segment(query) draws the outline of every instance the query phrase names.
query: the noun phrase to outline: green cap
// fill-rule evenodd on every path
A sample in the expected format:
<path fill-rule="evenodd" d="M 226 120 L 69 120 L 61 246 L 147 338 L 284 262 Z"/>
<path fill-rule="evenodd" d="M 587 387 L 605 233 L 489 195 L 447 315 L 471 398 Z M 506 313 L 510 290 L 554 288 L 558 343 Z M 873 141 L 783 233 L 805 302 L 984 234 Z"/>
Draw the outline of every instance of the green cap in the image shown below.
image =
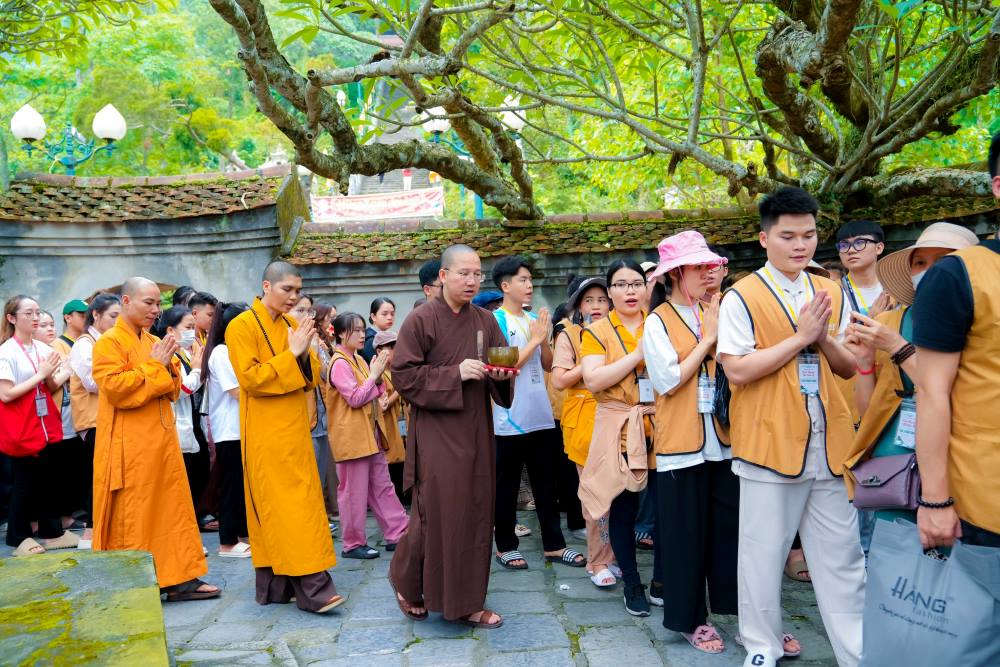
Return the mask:
<path fill-rule="evenodd" d="M 88 309 L 88 305 L 83 301 L 79 299 L 75 299 L 66 303 L 63 309 L 63 315 L 65 315 L 77 312 L 86 312 Z"/>

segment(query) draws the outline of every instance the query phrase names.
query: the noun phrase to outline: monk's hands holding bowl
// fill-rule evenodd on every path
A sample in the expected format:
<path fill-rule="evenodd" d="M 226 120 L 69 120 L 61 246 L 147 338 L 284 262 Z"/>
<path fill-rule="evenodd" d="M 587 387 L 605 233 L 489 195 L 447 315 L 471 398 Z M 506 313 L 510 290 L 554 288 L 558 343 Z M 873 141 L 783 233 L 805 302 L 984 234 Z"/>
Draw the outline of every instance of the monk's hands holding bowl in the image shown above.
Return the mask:
<path fill-rule="evenodd" d="M 515 369 L 502 368 L 494 367 L 490 367 L 486 372 L 488 377 L 496 381 L 508 381 L 515 377 L 519 372 Z"/>
<path fill-rule="evenodd" d="M 159 362 L 169 368 L 174 355 L 179 350 L 179 345 L 173 334 L 166 334 L 164 337 L 153 345 L 150 355 L 153 360 Z"/>
<path fill-rule="evenodd" d="M 486 375 L 486 364 L 479 360 L 470 358 L 463 361 L 459 364 L 460 375 L 463 382 L 471 380 L 482 380 Z"/>
<path fill-rule="evenodd" d="M 299 357 L 308 350 L 317 334 L 315 328 L 314 318 L 306 316 L 300 321 L 297 329 L 289 329 L 288 342 L 289 348 L 295 357 Z"/>

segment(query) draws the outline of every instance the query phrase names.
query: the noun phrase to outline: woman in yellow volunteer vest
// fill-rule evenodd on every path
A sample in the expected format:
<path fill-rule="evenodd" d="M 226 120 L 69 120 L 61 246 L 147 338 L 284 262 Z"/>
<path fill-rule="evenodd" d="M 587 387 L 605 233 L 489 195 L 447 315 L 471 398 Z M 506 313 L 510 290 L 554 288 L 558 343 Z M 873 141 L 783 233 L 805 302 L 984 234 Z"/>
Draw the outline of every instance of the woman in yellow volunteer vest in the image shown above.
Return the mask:
<path fill-rule="evenodd" d="M 370 506 L 383 533 L 387 551 L 391 551 L 407 529 L 408 519 L 395 493 L 389 474 L 385 453 L 388 447 L 384 417 L 378 405 L 378 400 L 387 391 L 382 377 L 389 360 L 387 350 L 374 356 L 370 368 L 360 355 L 365 343 L 365 322 L 359 314 L 347 312 L 338 316 L 333 322 L 336 345 L 330 365 L 327 392 L 327 398 L 330 441 L 339 479 L 338 494 L 343 541 L 342 556 L 348 558 L 369 559 L 379 557 L 380 552 L 368 546 L 365 527 L 367 510 Z"/>
<path fill-rule="evenodd" d="M 580 354 L 584 384 L 593 394 L 597 404 L 590 448 L 581 478 L 579 495 L 585 512 L 594 518 L 609 513 L 609 535 L 612 548 L 622 571 L 626 612 L 638 616 L 648 616 L 650 609 L 637 567 L 634 527 L 639 503 L 639 492 L 646 487 L 651 456 L 651 417 L 654 411 L 652 386 L 646 374 L 640 342 L 646 313 L 641 309 L 646 287 L 644 274 L 640 265 L 632 259 L 620 259 L 611 264 L 606 274 L 613 310 L 607 317 L 583 329 Z M 654 583 L 660 580 L 654 560 Z"/>
<path fill-rule="evenodd" d="M 720 294 L 716 293 L 706 304 L 701 301 L 728 260 L 710 251 L 701 233 L 686 230 L 659 243 L 659 264 L 649 279 L 668 275 L 670 299 L 650 305 L 654 308 L 646 321 L 642 345 L 656 397 L 656 428 L 654 440 L 660 532 L 654 540 L 668 546 L 660 551 L 664 576 L 662 597 L 670 601 L 664 608 L 663 626 L 679 633 L 696 649 L 706 653 L 720 653 L 726 648 L 716 628 L 708 621 L 709 605 L 713 614 L 735 615 L 738 611 L 736 579 L 739 499 L 739 481 L 732 472 L 728 432 L 715 417 L 716 348 Z M 706 586 L 710 602 L 706 604 Z"/>
<path fill-rule="evenodd" d="M 387 358 L 386 369 L 382 374 L 385 393 L 379 399 L 379 407 L 385 425 L 386 447 L 386 457 L 390 476 L 398 498 L 405 505 L 409 505 L 409 494 L 403 492 L 403 472 L 405 460 L 405 440 L 407 425 L 407 406 L 399 394 L 394 388 L 390 368 L 397 336 L 396 332 L 389 330 L 376 332 L 373 341 L 374 350 L 377 355 L 385 349 Z"/>
<path fill-rule="evenodd" d="M 941 222 L 927 226 L 914 245 L 881 258 L 877 267 L 880 282 L 888 293 L 902 307 L 881 313 L 873 319 L 855 312 L 846 339 L 859 362 L 854 398 L 862 421 L 845 463 L 845 481 L 852 499 L 857 481 L 851 470 L 870 458 L 914 455 L 917 389 L 912 378 L 916 377 L 917 361 L 913 348 L 913 324 L 910 310 L 915 294 L 915 287 L 926 271 L 939 259 L 950 252 L 978 244 L 978 238 L 971 230 L 954 224 Z M 900 518 L 916 523 L 916 512 L 904 509 L 884 509 L 876 512 L 876 518 L 890 521 Z"/>
<path fill-rule="evenodd" d="M 561 421 L 565 453 L 581 475 L 589 451 L 597 403 L 583 381 L 580 351 L 583 326 L 589 326 L 606 317 L 609 309 L 608 293 L 604 277 L 583 278 L 567 301 L 568 318 L 560 322 L 561 327 L 555 337 L 551 381 L 554 388 L 564 390 L 565 394 Z M 594 520 L 585 514 L 587 538 L 587 567 L 593 583 L 599 587 L 610 587 L 617 583 L 615 570 L 620 574 L 609 542 L 607 513 Z"/>

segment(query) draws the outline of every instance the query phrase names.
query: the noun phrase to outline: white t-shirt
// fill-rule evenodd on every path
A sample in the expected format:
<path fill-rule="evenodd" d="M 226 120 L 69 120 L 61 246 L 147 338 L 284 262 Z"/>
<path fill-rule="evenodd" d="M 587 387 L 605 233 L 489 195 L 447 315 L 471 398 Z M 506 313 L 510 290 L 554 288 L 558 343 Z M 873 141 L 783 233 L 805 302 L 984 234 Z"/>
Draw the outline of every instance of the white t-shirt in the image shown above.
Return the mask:
<path fill-rule="evenodd" d="M 807 399 L 807 408 L 812 425 L 803 472 L 799 477 L 784 477 L 772 471 L 738 460 L 733 461 L 733 472 L 740 477 L 755 481 L 785 483 L 795 483 L 810 479 L 825 480 L 834 478 L 828 467 L 825 450 L 826 428 L 825 414 L 818 396 L 810 395 Z M 717 353 L 741 356 L 753 353 L 756 349 L 752 320 L 742 300 L 730 295 L 721 301 Z M 768 261 L 764 268 L 755 272 L 773 289 L 780 289 L 798 313 L 814 296 L 805 272 L 801 272 L 795 282 L 791 281 Z M 846 328 L 850 321 L 850 302 L 845 294 L 843 301 L 837 340 L 842 342 Z"/>
<path fill-rule="evenodd" d="M 213 442 L 240 441 L 240 426 L 239 401 L 225 392 L 239 387 L 226 345 L 220 344 L 214 348 L 209 360 L 209 378 L 205 397 L 208 402 L 209 420 Z"/>
<path fill-rule="evenodd" d="M 37 340 L 32 340 L 30 344 L 24 345 L 24 350 L 15 338 L 11 337 L 0 346 L 0 380 L 7 380 L 17 385 L 31 378 L 37 371 L 42 361 L 55 351 L 50 346 Z"/>
<path fill-rule="evenodd" d="M 670 339 L 662 322 L 658 316 L 649 315 L 645 323 L 642 341 L 645 363 L 654 391 L 661 395 L 666 394 L 680 383 L 680 364 L 676 350 Z M 656 455 L 657 472 L 665 472 L 694 466 L 709 461 L 720 461 L 731 459 L 731 449 L 722 447 L 717 435 L 711 414 L 702 415 L 705 437 L 704 447 L 700 451 L 688 454 Z M 698 323 L 692 307 L 674 304 L 678 313 L 692 331 L 698 331 Z M 688 382 L 698 382 L 697 375 Z"/>
<path fill-rule="evenodd" d="M 514 398 L 510 410 L 493 404 L 494 431 L 497 436 L 514 436 L 541 430 L 555 428 L 554 419 L 544 379 L 544 373 L 541 362 L 541 348 L 536 348 L 515 379 Z M 515 316 L 499 308 L 494 314 L 510 346 L 526 347 L 530 338 L 530 324 L 535 315 Z"/>

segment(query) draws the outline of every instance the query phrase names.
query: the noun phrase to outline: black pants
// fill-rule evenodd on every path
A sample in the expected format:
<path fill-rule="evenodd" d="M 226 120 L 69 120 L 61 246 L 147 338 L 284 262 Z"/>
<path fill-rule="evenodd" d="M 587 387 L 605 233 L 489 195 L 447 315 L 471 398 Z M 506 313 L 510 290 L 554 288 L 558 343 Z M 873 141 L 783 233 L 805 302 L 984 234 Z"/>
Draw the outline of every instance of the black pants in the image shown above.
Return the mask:
<path fill-rule="evenodd" d="M 640 502 L 641 492 L 624 491 L 611 502 L 608 521 L 609 541 L 618 564 L 623 574 L 622 578 L 626 585 L 634 586 L 642 583 L 638 570 L 636 553 L 635 526 Z M 654 539 L 654 564 L 652 581 L 662 582 L 660 555 L 663 546 L 662 540 Z M 657 477 L 655 471 L 649 471 L 646 494 L 652 494 L 652 498 L 657 498 Z M 657 512 L 655 525 L 656 535 L 659 531 L 659 512 Z"/>
<path fill-rule="evenodd" d="M 6 536 L 6 545 L 15 547 L 19 546 L 22 541 L 33 536 L 31 521 L 35 519 L 38 523 L 37 536 L 42 539 L 56 539 L 64 533 L 57 503 L 56 495 L 52 493 L 54 456 L 47 446 L 37 456 L 15 457 L 11 459 L 13 481 L 8 526 Z"/>
<path fill-rule="evenodd" d="M 559 421 L 557 419 L 555 432 L 559 435 L 554 436 L 559 446 L 558 465 L 558 472 L 556 477 L 558 506 L 560 511 L 566 514 L 567 528 L 572 531 L 586 528 L 578 494 L 579 478 L 575 463 L 570 460 L 565 452 L 562 439 L 562 432 Z"/>
<path fill-rule="evenodd" d="M 691 633 L 707 621 L 709 605 L 713 613 L 733 615 L 738 613 L 737 586 L 737 572 L 739 497 L 739 480 L 732 472 L 730 461 L 708 462 L 678 470 L 656 473 L 659 531 L 655 538 L 657 543 L 662 542 L 666 547 L 660 551 L 664 581 L 664 599 L 671 602 L 664 607 L 663 626 L 673 631 Z M 709 601 L 706 605 L 706 582 Z"/>
<path fill-rule="evenodd" d="M 248 534 L 240 440 L 216 442 L 216 452 L 220 478 L 219 518 L 219 535 L 220 545 L 235 545 L 240 537 Z"/>
<path fill-rule="evenodd" d="M 961 541 L 967 545 L 975 545 L 996 548 L 1000 548 L 1000 534 L 976 526 L 963 520 L 961 523 L 962 536 Z"/>
<path fill-rule="evenodd" d="M 0 453 L 0 523 L 6 522 L 9 515 L 11 493 L 12 491 L 12 482 L 11 457 L 5 454 Z"/>
<path fill-rule="evenodd" d="M 183 457 L 191 494 L 193 506 L 197 509 L 208 484 L 210 468 L 210 455 L 206 445 L 199 443 L 199 451 L 192 453 L 184 453 Z"/>
<path fill-rule="evenodd" d="M 388 465 L 389 475 L 394 487 L 396 494 L 402 505 L 406 506 L 410 506 L 411 502 L 411 493 L 403 491 L 403 482 L 405 462 L 390 463 Z"/>
<path fill-rule="evenodd" d="M 85 514 L 83 519 L 88 527 L 93 527 L 93 489 L 94 467 L 94 453 L 96 437 L 96 428 L 90 428 L 84 432 L 79 457 L 78 487 L 79 501 Z"/>
<path fill-rule="evenodd" d="M 78 493 L 79 486 L 77 481 L 79 456 L 83 443 L 81 439 L 75 435 L 58 442 L 47 445 L 45 450 L 49 459 L 48 465 L 50 480 L 47 484 L 54 497 L 53 501 L 56 511 L 62 516 L 71 516 L 73 512 L 82 508 L 81 500 Z"/>
<path fill-rule="evenodd" d="M 505 552 L 517 549 L 519 542 L 514 532 L 516 521 L 517 500 L 520 484 L 522 467 L 526 466 L 533 493 L 545 551 L 557 551 L 565 548 L 566 544 L 562 533 L 554 482 L 558 470 L 560 446 L 552 428 L 515 436 L 496 436 L 497 462 L 497 476 L 495 514 L 495 540 L 498 551 Z"/>

